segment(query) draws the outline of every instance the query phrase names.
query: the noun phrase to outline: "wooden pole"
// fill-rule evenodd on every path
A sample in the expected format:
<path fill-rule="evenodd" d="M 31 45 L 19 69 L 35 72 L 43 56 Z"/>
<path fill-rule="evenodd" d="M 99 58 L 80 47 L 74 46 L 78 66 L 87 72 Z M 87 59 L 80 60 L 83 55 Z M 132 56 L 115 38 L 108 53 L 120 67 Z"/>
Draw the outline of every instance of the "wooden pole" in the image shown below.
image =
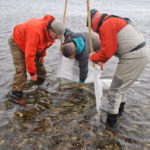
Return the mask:
<path fill-rule="evenodd" d="M 90 42 L 91 54 L 93 51 L 93 43 L 92 38 L 91 25 L 91 21 L 90 8 L 89 0 L 87 0 L 87 8 L 88 20 L 88 24 L 89 34 L 89 38 Z M 92 66 L 95 67 L 95 65 L 92 61 Z"/>
<path fill-rule="evenodd" d="M 66 16 L 67 4 L 68 0 L 65 0 L 65 6 L 64 11 L 63 24 L 65 25 Z"/>
<path fill-rule="evenodd" d="M 68 0 L 65 0 L 65 6 L 64 11 L 63 22 L 65 28 L 65 24 L 66 16 L 67 6 Z M 62 50 L 62 43 L 63 41 L 61 39 L 60 50 Z"/>

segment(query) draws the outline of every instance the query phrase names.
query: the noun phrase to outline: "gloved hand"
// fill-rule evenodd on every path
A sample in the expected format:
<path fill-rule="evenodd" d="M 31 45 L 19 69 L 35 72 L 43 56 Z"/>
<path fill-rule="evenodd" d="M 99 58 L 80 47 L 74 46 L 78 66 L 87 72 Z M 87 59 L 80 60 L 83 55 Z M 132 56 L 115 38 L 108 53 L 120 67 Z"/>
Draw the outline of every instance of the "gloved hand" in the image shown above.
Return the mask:
<path fill-rule="evenodd" d="M 37 74 L 35 72 L 35 74 L 30 76 L 30 78 L 32 81 L 36 81 L 37 79 Z"/>
<path fill-rule="evenodd" d="M 84 85 L 83 83 L 79 83 L 78 86 L 79 89 L 82 89 Z"/>
<path fill-rule="evenodd" d="M 98 64 L 101 68 L 102 71 L 103 69 L 103 64 L 104 63 L 100 62 Z"/>
<path fill-rule="evenodd" d="M 44 64 L 44 57 L 39 57 L 39 64 L 42 64 L 40 65 Z"/>

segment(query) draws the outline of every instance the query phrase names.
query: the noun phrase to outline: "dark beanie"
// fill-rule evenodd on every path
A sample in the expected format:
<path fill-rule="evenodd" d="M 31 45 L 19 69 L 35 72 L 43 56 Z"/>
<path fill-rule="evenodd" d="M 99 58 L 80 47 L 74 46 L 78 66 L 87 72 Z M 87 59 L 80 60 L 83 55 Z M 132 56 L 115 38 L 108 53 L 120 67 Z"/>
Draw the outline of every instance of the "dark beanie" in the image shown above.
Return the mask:
<path fill-rule="evenodd" d="M 91 16 L 91 20 L 92 20 L 95 14 L 98 10 L 94 9 L 91 9 L 90 12 Z"/>
<path fill-rule="evenodd" d="M 98 10 L 94 9 L 92 9 L 90 10 L 91 20 L 91 27 L 92 25 L 92 20 L 94 16 Z M 88 17 L 87 19 L 87 27 L 88 25 Z"/>

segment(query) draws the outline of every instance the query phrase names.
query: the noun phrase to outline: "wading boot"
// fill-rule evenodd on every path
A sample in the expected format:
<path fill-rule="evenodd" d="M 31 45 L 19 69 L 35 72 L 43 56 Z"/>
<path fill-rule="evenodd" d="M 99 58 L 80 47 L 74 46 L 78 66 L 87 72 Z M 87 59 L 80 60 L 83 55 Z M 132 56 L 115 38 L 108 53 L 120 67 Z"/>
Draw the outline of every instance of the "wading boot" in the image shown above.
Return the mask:
<path fill-rule="evenodd" d="M 23 93 L 22 92 L 12 91 L 11 95 L 11 99 L 10 100 L 15 103 L 21 105 L 26 105 L 27 103 L 23 98 L 22 100 Z"/>
<path fill-rule="evenodd" d="M 124 108 L 125 102 L 122 102 L 120 105 L 119 110 L 118 117 L 121 117 L 124 113 Z"/>
<path fill-rule="evenodd" d="M 117 118 L 118 114 L 109 114 L 108 112 L 107 116 L 107 120 L 106 121 L 107 125 L 111 128 L 115 128 L 117 123 Z"/>

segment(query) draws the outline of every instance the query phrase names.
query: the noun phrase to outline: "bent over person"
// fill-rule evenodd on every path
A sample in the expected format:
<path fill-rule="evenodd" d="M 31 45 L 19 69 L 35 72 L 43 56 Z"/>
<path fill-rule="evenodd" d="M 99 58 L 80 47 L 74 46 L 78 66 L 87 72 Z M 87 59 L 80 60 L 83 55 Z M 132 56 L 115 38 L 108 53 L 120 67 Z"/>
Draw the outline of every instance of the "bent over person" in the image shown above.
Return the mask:
<path fill-rule="evenodd" d="M 64 33 L 64 28 L 63 24 L 52 16 L 50 15 L 46 15 L 42 18 L 36 19 L 31 19 L 24 23 L 15 26 L 13 31 L 13 35 L 8 40 L 13 60 L 14 68 L 15 66 L 16 71 L 13 82 L 12 87 L 11 100 L 15 103 L 22 105 L 26 104 L 27 102 L 23 99 L 22 99 L 24 87 L 27 79 L 26 69 L 30 75 L 30 77 L 32 81 L 37 81 L 35 80 L 40 79 L 44 80 L 45 79 L 46 71 L 44 65 L 44 56 L 46 56 L 46 49 L 52 45 L 55 41 L 57 39 L 63 39 Z"/>
<path fill-rule="evenodd" d="M 64 34 L 65 38 L 65 42 L 63 43 L 62 50 L 62 54 L 66 57 L 70 58 L 71 59 L 75 58 L 78 62 L 79 60 L 79 88 L 83 88 L 82 87 L 87 77 L 88 71 L 88 64 L 90 49 L 89 34 L 85 32 L 80 33 L 78 32 L 76 33 L 68 29 L 65 29 L 65 33 Z M 100 48 L 100 42 L 99 38 L 96 34 L 92 34 L 93 45 L 94 51 L 98 51 Z"/>
<path fill-rule="evenodd" d="M 93 31 L 94 31 L 99 34 L 99 35 L 101 42 L 101 48 L 99 52 L 97 53 L 91 53 L 89 56 L 91 61 L 96 62 L 100 62 L 105 63 L 114 55 L 118 57 L 119 58 L 119 62 L 115 73 L 109 90 L 108 93 L 108 100 L 109 102 L 107 118 L 107 123 L 110 127 L 114 127 L 116 125 L 117 121 L 117 117 L 122 115 L 124 108 L 126 100 L 126 93 L 129 88 L 142 72 L 143 71 L 145 66 L 148 62 L 150 55 L 150 50 L 142 36 L 136 28 L 128 18 L 123 18 L 118 16 L 105 14 L 100 13 L 97 9 L 93 9 L 89 12 L 91 12 L 91 23 Z"/>

